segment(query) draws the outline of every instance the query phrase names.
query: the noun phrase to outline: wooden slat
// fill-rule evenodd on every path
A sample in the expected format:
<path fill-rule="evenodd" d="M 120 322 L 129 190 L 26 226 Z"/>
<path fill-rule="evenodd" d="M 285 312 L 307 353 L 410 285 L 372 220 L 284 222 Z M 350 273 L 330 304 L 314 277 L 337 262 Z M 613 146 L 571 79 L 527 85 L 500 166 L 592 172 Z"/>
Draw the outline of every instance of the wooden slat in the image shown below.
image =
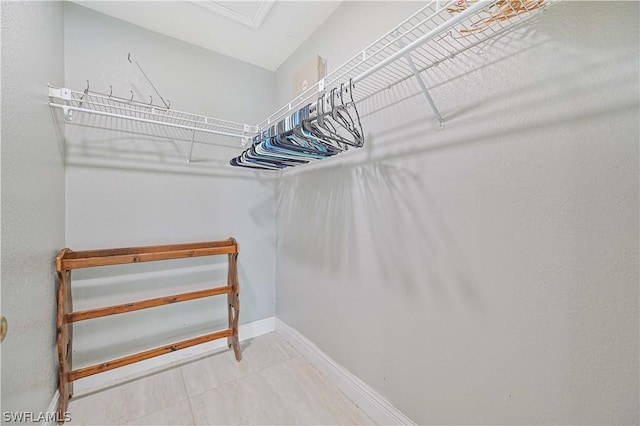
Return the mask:
<path fill-rule="evenodd" d="M 137 362 L 179 350 L 199 344 L 214 340 L 231 336 L 234 330 L 228 329 L 201 336 L 176 343 L 157 348 L 120 358 L 110 361 L 92 366 L 72 371 L 68 375 L 68 380 L 72 381 L 117 368 Z"/>
<path fill-rule="evenodd" d="M 232 292 L 228 294 L 229 308 L 230 315 L 229 316 L 229 326 L 233 331 L 233 336 L 228 339 L 228 344 L 230 342 L 234 350 L 235 356 L 237 361 L 241 361 L 242 357 L 238 336 L 240 304 L 239 295 L 239 285 L 237 271 L 237 262 L 238 254 L 229 254 L 228 285 L 232 285 Z"/>
<path fill-rule="evenodd" d="M 238 248 L 234 245 L 229 246 L 211 247 L 182 250 L 163 251 L 147 253 L 108 255 L 89 257 L 63 258 L 61 262 L 62 268 L 66 270 L 92 267 L 134 263 L 164 260 L 225 254 L 236 253 Z"/>
<path fill-rule="evenodd" d="M 58 270 L 58 302 L 57 325 L 57 349 L 59 361 L 59 402 L 58 411 L 60 418 L 64 419 L 64 413 L 67 409 L 67 404 L 73 393 L 73 383 L 68 381 L 68 374 L 72 368 L 72 355 L 73 331 L 72 324 L 66 321 L 65 313 L 73 310 L 71 294 L 71 272 Z M 57 257 L 56 262 L 63 257 L 65 253 L 68 249 L 62 249 Z"/>
<path fill-rule="evenodd" d="M 229 293 L 232 291 L 232 286 L 225 286 L 223 287 L 203 290 L 175 295 L 161 297 L 123 304 L 100 308 L 69 313 L 67 313 L 67 322 L 74 322 L 129 312 L 170 304 Z"/>
<path fill-rule="evenodd" d="M 230 239 L 218 241 L 190 243 L 135 247 L 125 248 L 119 248 L 79 251 L 75 251 L 67 250 L 64 254 L 64 259 L 72 259 L 115 256 L 162 252 L 181 251 L 185 251 L 204 248 L 225 247 L 236 247 L 236 253 L 238 244 L 234 238 L 228 238 Z"/>
<path fill-rule="evenodd" d="M 67 258 L 72 251 L 68 248 L 65 248 L 61 249 L 56 257 L 55 266 L 56 264 L 56 271 L 60 274 L 63 270 L 62 264 L 62 260 L 63 258 Z"/>

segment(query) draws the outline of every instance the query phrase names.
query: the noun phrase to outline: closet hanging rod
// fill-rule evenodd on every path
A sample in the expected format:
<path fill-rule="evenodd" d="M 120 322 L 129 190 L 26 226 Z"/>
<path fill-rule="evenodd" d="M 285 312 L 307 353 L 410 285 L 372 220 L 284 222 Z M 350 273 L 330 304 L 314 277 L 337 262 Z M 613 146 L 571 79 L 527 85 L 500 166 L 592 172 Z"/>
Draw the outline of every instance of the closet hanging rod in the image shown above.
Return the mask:
<path fill-rule="evenodd" d="M 105 94 L 100 94 L 89 90 L 89 95 L 93 97 L 97 100 L 108 102 L 98 104 L 104 107 L 115 107 L 112 102 L 117 102 L 122 104 L 131 105 L 152 110 L 154 109 L 163 111 L 167 113 L 169 118 L 176 118 L 184 116 L 192 117 L 193 121 L 204 123 L 207 120 L 213 120 L 216 124 L 221 123 L 228 125 L 235 125 L 241 128 L 249 127 L 248 133 L 256 133 L 256 126 L 251 126 L 244 123 L 223 119 L 209 117 L 172 109 L 167 109 L 161 106 L 156 106 L 143 103 L 122 98 L 110 97 Z M 48 84 L 49 93 L 49 97 L 59 99 L 63 101 L 74 102 L 90 102 L 80 98 L 85 93 L 82 91 L 77 91 Z M 193 118 L 201 119 L 203 121 L 194 120 Z M 140 112 L 144 112 L 141 110 L 134 110 Z"/>
<path fill-rule="evenodd" d="M 398 79 L 388 85 L 378 89 L 360 98 L 356 102 L 357 104 L 365 101 L 377 95 L 398 85 L 405 81 L 415 77 L 415 74 L 411 73 L 401 78 Z M 486 41 L 485 39 L 479 39 L 465 47 L 465 50 L 476 46 Z M 433 65 L 427 65 L 417 69 L 417 73 L 420 74 L 430 68 Z M 460 50 L 458 53 L 462 52 L 464 50 Z M 503 28 L 501 31 L 505 30 Z M 557 1 L 559 0 L 552 0 Z"/>
<path fill-rule="evenodd" d="M 259 128 L 263 129 L 277 122 L 292 112 L 315 100 L 318 95 L 351 79 L 356 86 L 357 96 L 354 102 L 359 103 L 404 81 L 415 77 L 415 72 L 400 59 L 410 57 L 418 74 L 453 58 L 462 52 L 514 28 L 547 7 L 560 0 L 433 0 L 355 55 L 332 72 L 284 105 L 258 124 Z"/>
<path fill-rule="evenodd" d="M 205 122 L 206 117 L 201 117 L 204 119 L 200 121 L 188 118 L 178 117 L 171 117 L 166 114 L 160 114 L 156 112 L 142 112 L 139 110 L 125 107 L 125 106 L 110 105 L 107 107 L 125 112 L 144 114 L 146 116 L 152 116 L 165 119 L 179 120 L 180 122 L 193 123 L 193 126 L 210 124 L 206 121 Z M 104 104 L 83 100 L 72 100 L 71 102 L 96 106 L 104 107 Z M 223 129 L 238 130 L 238 126 L 233 127 L 228 125 L 223 125 L 216 123 L 216 127 Z M 166 108 L 162 107 L 158 107 L 157 109 L 167 112 Z M 241 126 L 243 124 L 237 123 Z M 54 105 L 60 105 L 59 103 Z M 77 108 L 81 108 L 79 105 Z"/>
<path fill-rule="evenodd" d="M 48 103 L 51 107 L 58 108 L 68 111 L 75 111 L 115 118 L 151 124 L 155 124 L 168 127 L 177 128 L 211 134 L 241 138 L 248 138 L 249 135 L 238 134 L 206 129 L 197 127 L 164 122 L 148 119 L 117 114 L 70 106 L 52 103 Z"/>
<path fill-rule="evenodd" d="M 352 79 L 354 84 L 359 82 L 391 63 L 413 51 L 418 47 L 422 45 L 437 35 L 442 33 L 471 16 L 479 12 L 487 6 L 496 2 L 492 0 L 479 0 L 478 2 L 449 19 L 411 43 L 405 46 L 380 62 Z"/>
<path fill-rule="evenodd" d="M 73 123 L 74 113 L 89 114 L 171 128 L 184 130 L 190 133 L 188 137 L 193 143 L 244 147 L 257 132 L 256 126 L 215 118 L 208 117 L 155 106 L 116 99 L 112 96 L 96 94 L 90 91 L 81 92 L 49 85 L 50 108 L 62 109 L 65 121 Z M 216 140 L 217 141 L 203 140 L 204 135 L 213 135 L 230 139 L 228 141 Z M 203 137 L 195 138 L 199 134 Z M 238 138 L 241 143 L 236 144 Z"/>
<path fill-rule="evenodd" d="M 276 121 L 275 117 L 280 117 L 283 111 L 293 109 L 292 105 L 300 105 L 317 93 L 314 89 L 317 85 L 317 92 L 324 92 L 328 81 L 339 82 L 363 64 L 370 61 L 398 42 L 401 37 L 407 34 L 411 34 L 422 25 L 428 22 L 440 13 L 445 7 L 437 0 L 436 11 L 432 14 L 414 24 L 408 29 L 401 31 L 401 27 L 409 22 L 422 11 L 428 9 L 430 5 L 425 6 L 386 34 L 380 37 L 355 56 L 346 62 L 326 77 L 285 105 L 258 125 L 259 129 Z M 489 5 L 494 4 L 497 0 L 480 0 L 473 6 L 465 10 L 452 19 L 448 19 L 436 28 L 413 42 L 405 46 L 379 63 L 352 78 L 354 84 L 363 80 L 398 59 L 405 56 L 431 39 L 436 35 L 443 32 Z M 372 54 L 366 55 L 368 50 L 385 40 L 390 34 L 394 35 L 393 40 L 389 41 Z M 379 92 L 392 87 L 394 83 L 355 101 L 357 103 L 361 102 Z M 361 56 L 362 61 L 349 66 L 353 61 Z M 414 77 L 414 74 L 408 74 L 403 80 Z M 423 68 L 417 71 L 422 72 Z"/>

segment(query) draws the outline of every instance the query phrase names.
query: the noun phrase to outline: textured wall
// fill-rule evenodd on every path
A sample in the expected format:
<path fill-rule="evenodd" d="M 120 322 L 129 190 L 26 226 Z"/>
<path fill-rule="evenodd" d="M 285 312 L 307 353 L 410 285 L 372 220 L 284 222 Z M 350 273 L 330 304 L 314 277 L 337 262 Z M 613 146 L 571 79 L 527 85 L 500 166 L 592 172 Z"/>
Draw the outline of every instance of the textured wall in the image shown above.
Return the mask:
<path fill-rule="evenodd" d="M 2 181 L 1 186 L 2 208 L 2 248 L 1 255 L 2 313 L 9 320 L 9 333 L 2 345 L 2 411 L 45 411 L 56 388 L 55 323 L 56 289 L 53 262 L 57 251 L 64 246 L 64 168 L 59 142 L 47 101 L 47 82 L 61 85 L 64 81 L 63 39 L 63 7 L 61 2 L 3 2 L 1 6 L 2 32 L 1 54 L 2 58 L 2 147 Z"/>
<path fill-rule="evenodd" d="M 363 150 L 285 173 L 278 186 L 277 316 L 304 334 L 324 351 L 391 400 L 400 409 L 419 424 L 630 424 L 638 422 L 638 96 L 639 92 L 638 3 L 567 2 L 546 11 L 542 20 L 426 73 L 425 78 L 447 121 L 444 130 L 438 130 L 428 105 L 412 80 L 360 106 L 368 144 Z M 346 2 L 278 71 L 279 100 L 287 98 L 293 71 L 317 53 L 327 57 L 331 69 L 364 46 L 350 39 L 377 38 L 385 20 L 417 9 L 417 4 Z"/>
<path fill-rule="evenodd" d="M 219 146 L 195 145 L 194 164 L 187 165 L 189 144 L 167 130 L 167 138 L 147 137 L 151 127 L 134 123 L 77 116 L 92 127 L 67 125 L 66 218 L 67 224 L 66 245 L 75 250 L 225 239 L 232 235 L 240 242 L 241 324 L 274 316 L 275 284 L 275 184 L 257 179 L 254 173 L 235 170 L 227 162 L 242 149 Z M 127 61 L 129 51 L 140 64 L 163 96 L 171 100 L 174 109 L 241 122 L 255 123 L 267 115 L 273 105 L 274 73 L 152 32 L 67 2 L 65 6 L 65 77 L 68 88 L 83 90 L 88 79 L 93 90 L 109 93 L 111 84 L 115 95 L 128 97 L 130 87 L 138 100 L 154 92 L 138 69 Z M 226 298 L 216 297 L 77 324 L 74 333 L 74 363 L 80 366 L 211 331 L 226 321 Z M 74 272 L 74 302 L 77 309 L 172 294 L 222 283 L 226 280 L 226 257 L 209 258 L 157 263 L 118 268 L 98 268 Z M 121 131 L 100 130 L 100 126 Z"/>

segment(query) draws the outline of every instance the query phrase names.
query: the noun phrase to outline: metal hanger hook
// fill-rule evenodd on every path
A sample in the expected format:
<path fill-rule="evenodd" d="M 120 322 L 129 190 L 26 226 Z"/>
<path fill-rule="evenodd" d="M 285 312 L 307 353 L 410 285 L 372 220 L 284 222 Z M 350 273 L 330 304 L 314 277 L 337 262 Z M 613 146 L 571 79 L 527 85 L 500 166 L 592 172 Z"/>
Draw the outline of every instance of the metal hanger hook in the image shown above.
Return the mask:
<path fill-rule="evenodd" d="M 132 90 L 130 90 L 131 95 L 131 99 L 128 101 L 132 102 L 134 98 L 134 94 Z"/>
<path fill-rule="evenodd" d="M 347 89 L 349 93 L 351 101 L 351 102 L 355 103 L 354 98 L 353 90 L 356 88 L 351 77 L 349 80 L 349 88 Z"/>
<path fill-rule="evenodd" d="M 84 94 L 80 96 L 80 100 L 83 100 L 84 96 L 88 94 L 89 90 L 89 80 L 87 80 L 87 86 L 83 93 Z"/>

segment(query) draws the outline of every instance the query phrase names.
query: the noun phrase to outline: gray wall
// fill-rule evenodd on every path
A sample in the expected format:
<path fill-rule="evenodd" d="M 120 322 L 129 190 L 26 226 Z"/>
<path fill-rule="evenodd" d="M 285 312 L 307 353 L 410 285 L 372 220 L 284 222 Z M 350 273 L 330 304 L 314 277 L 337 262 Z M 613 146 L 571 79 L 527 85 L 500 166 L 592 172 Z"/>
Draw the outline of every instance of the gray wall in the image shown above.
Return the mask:
<path fill-rule="evenodd" d="M 47 82 L 61 85 L 64 81 L 63 39 L 63 7 L 61 2 L 1 2 L 2 34 L 1 54 L 2 58 L 2 117 L 1 146 L 2 248 L 1 255 L 2 313 L 9 320 L 9 333 L 2 345 L 2 411 L 45 411 L 51 400 L 57 384 L 55 332 L 56 287 L 54 273 L 54 257 L 64 244 L 64 167 L 55 127 L 47 102 Z"/>
<path fill-rule="evenodd" d="M 419 424 L 630 424 L 638 422 L 638 69 L 638 3 L 571 2 L 550 8 L 540 21 L 425 74 L 435 100 L 446 117 L 445 129 L 438 131 L 432 113 L 412 80 L 360 105 L 367 140 L 365 149 L 285 173 L 278 186 L 277 316 L 304 334 L 329 355 L 391 400 L 401 410 Z M 418 8 L 418 4 L 347 2 L 278 70 L 279 100 L 288 98 L 293 71 L 317 53 L 327 58 L 332 69 L 363 47 L 361 39 L 376 40 L 388 19 L 400 19 Z"/>
<path fill-rule="evenodd" d="M 66 218 L 67 224 L 66 243 L 72 250 L 214 240 L 233 236 L 240 242 L 241 324 L 273 316 L 275 311 L 275 185 L 267 179 L 256 179 L 256 174 L 237 171 L 225 164 L 242 149 L 239 145 L 214 146 L 196 145 L 194 152 L 194 163 L 187 166 L 189 144 L 178 137 L 157 139 L 146 135 L 151 129 L 144 125 L 97 118 L 80 118 L 90 127 L 67 125 Z M 111 84 L 115 95 L 128 96 L 131 87 L 137 99 L 145 99 L 152 90 L 138 69 L 127 61 L 128 52 L 138 61 L 163 96 L 170 99 L 173 109 L 255 124 L 272 110 L 275 88 L 274 73 L 152 32 L 70 3 L 65 3 L 65 77 L 68 88 L 83 90 L 88 78 L 92 90 L 109 93 Z M 74 328 L 74 364 L 81 366 L 214 330 L 226 321 L 226 298 L 216 297 L 77 324 Z M 118 268 L 98 268 L 74 272 L 74 309 L 80 309 L 177 293 L 223 283 L 226 279 L 226 257 L 157 263 Z M 100 130 L 100 126 L 121 130 Z"/>

